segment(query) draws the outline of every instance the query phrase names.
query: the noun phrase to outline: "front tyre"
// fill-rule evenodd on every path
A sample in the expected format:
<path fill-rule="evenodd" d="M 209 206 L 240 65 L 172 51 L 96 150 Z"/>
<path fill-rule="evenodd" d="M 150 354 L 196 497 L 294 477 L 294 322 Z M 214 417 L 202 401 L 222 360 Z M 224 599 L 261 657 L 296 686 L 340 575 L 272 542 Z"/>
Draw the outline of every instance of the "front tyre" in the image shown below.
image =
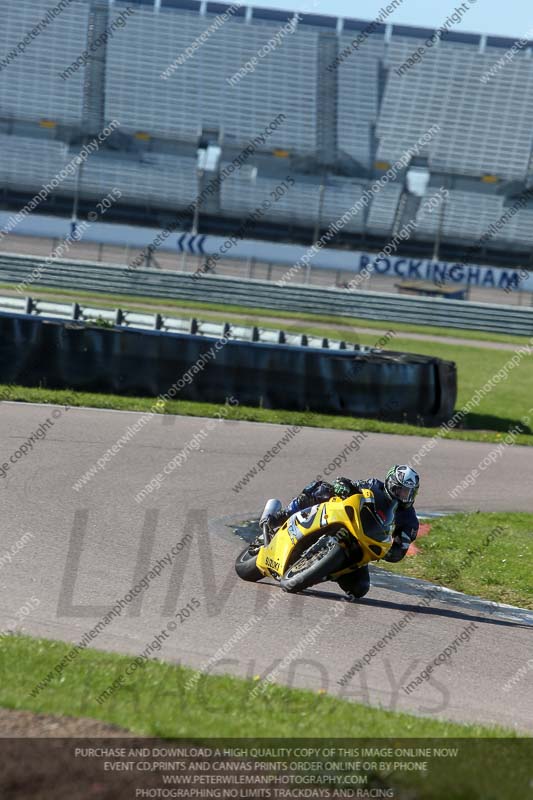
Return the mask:
<path fill-rule="evenodd" d="M 237 573 L 240 578 L 246 581 L 256 582 L 257 581 L 264 577 L 256 565 L 257 558 L 261 545 L 260 543 L 254 542 L 241 552 L 237 558 L 235 564 L 235 568 Z"/>
<path fill-rule="evenodd" d="M 323 536 L 316 543 L 306 550 L 298 560 L 293 563 L 285 573 L 280 582 L 281 588 L 290 593 L 295 593 L 326 580 L 331 574 L 343 569 L 346 564 L 346 553 L 336 538 L 331 536 Z"/>

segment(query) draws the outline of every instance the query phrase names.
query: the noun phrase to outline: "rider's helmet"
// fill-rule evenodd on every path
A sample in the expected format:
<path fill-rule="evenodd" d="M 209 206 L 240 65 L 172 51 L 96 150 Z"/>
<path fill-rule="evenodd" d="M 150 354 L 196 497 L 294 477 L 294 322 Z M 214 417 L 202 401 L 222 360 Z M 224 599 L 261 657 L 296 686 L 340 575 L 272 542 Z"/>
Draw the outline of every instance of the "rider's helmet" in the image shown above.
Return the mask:
<path fill-rule="evenodd" d="M 420 481 L 418 473 L 406 465 L 395 465 L 388 472 L 384 483 L 386 492 L 390 498 L 396 500 L 404 507 L 411 507 L 415 500 L 419 487 Z"/>

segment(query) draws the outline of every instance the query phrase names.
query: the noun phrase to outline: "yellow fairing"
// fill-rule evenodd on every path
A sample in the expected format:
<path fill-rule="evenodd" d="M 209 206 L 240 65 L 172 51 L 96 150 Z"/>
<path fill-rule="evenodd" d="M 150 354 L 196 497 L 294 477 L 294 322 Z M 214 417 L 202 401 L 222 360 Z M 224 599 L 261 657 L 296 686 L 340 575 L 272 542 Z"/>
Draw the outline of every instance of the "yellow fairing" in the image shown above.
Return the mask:
<path fill-rule="evenodd" d="M 305 540 L 312 536 L 314 541 L 321 535 L 328 533 L 334 534 L 342 529 L 357 540 L 363 554 L 359 561 L 348 568 L 334 574 L 338 577 L 372 561 L 384 558 L 391 546 L 393 537 L 385 532 L 372 536 L 373 526 L 367 522 L 368 511 L 361 513 L 365 506 L 374 500 L 372 490 L 363 489 L 361 494 L 356 494 L 345 500 L 335 497 L 327 501 L 295 514 L 286 521 L 276 533 L 269 545 L 260 549 L 256 563 L 259 570 L 266 576 L 282 577 L 292 562 L 306 549 Z"/>

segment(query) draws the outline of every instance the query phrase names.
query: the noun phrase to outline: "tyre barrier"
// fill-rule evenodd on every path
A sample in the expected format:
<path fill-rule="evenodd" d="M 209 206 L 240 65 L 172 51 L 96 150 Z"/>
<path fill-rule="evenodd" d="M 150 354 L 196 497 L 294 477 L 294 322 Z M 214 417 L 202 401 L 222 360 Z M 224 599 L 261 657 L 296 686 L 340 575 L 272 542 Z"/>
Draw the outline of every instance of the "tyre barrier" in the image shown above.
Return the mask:
<path fill-rule="evenodd" d="M 21 314 L 0 313 L 0 382 L 30 386 L 155 397 L 174 389 L 173 398 L 222 404 L 232 395 L 242 405 L 302 411 L 309 411 L 432 424 L 451 417 L 455 405 L 457 388 L 455 363 L 427 356 L 386 351 L 370 353 L 238 340 L 156 330 L 135 330 L 114 326 L 105 327 L 85 322 L 51 319 Z"/>

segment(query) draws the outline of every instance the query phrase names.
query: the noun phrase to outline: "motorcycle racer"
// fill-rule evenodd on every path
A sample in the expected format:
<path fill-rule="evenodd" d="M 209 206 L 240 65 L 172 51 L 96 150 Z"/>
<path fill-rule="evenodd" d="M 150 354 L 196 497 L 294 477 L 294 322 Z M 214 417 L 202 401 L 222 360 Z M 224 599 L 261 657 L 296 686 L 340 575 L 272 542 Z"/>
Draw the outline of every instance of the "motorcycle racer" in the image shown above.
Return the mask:
<path fill-rule="evenodd" d="M 413 505 L 421 483 L 417 472 L 407 465 L 394 465 L 388 472 L 383 482 L 377 478 L 353 481 L 343 477 L 336 477 L 332 484 L 324 481 L 315 481 L 306 486 L 285 508 L 259 521 L 262 526 L 265 522 L 272 528 L 278 528 L 291 516 L 316 504 L 325 502 L 335 496 L 344 499 L 358 493 L 363 489 L 369 489 L 374 493 L 378 506 L 380 501 L 397 503 L 395 514 L 395 525 L 392 533 L 393 543 L 384 560 L 395 563 L 404 558 L 410 545 L 416 538 L 420 525 Z M 370 587 L 369 567 L 365 565 L 338 579 L 339 586 L 354 600 L 366 595 Z"/>

